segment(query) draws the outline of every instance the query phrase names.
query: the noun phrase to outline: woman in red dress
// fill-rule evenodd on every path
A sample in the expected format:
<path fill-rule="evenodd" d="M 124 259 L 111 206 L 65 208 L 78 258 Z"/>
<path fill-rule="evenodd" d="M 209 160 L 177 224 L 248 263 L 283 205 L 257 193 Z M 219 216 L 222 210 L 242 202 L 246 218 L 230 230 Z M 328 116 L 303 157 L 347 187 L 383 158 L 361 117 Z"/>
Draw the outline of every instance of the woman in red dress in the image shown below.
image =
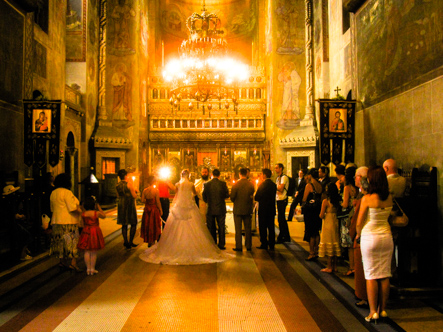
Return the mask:
<path fill-rule="evenodd" d="M 143 214 L 142 218 L 141 231 L 141 236 L 144 242 L 148 243 L 149 247 L 159 240 L 161 233 L 161 222 L 162 224 L 161 216 L 163 213 L 160 201 L 159 194 L 159 190 L 154 186 L 155 182 L 155 176 L 149 176 L 147 180 L 148 187 L 144 189 L 141 197 L 142 201 L 145 205 Z"/>
<path fill-rule="evenodd" d="M 85 264 L 87 268 L 87 275 L 92 275 L 98 273 L 98 272 L 95 268 L 97 256 L 97 251 L 105 247 L 103 234 L 99 226 L 99 218 L 106 218 L 105 214 L 98 203 L 96 201 L 94 197 L 89 197 L 85 199 L 83 206 L 85 211 L 82 214 L 84 225 L 82 232 L 80 236 L 77 248 L 80 249 L 85 250 L 84 256 Z"/>

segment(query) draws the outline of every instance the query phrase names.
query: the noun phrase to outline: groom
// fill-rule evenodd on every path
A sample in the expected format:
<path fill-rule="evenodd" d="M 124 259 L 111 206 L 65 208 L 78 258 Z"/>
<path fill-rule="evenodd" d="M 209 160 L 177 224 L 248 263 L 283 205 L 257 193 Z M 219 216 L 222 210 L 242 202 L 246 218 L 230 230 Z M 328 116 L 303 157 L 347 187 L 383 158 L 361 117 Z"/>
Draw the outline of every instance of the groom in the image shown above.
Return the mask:
<path fill-rule="evenodd" d="M 220 172 L 217 168 L 212 171 L 213 179 L 205 184 L 202 195 L 203 199 L 207 204 L 207 213 L 206 220 L 208 228 L 216 244 L 217 243 L 216 222 L 217 221 L 219 237 L 218 247 L 223 250 L 225 249 L 225 229 L 226 207 L 225 199 L 229 197 L 229 191 L 226 182 L 219 180 Z"/>

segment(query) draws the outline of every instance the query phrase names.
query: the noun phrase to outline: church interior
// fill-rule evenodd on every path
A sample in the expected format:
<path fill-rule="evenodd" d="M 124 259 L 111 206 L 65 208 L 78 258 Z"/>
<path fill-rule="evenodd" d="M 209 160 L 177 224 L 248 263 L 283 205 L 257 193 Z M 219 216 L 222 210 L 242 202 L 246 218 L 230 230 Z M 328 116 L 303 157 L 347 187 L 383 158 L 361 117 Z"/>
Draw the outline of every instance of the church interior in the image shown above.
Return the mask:
<path fill-rule="evenodd" d="M 18 267 L 9 260 L 14 247 L 4 193 L 0 231 L 0 296 L 2 307 L 0 330 L 90 330 L 84 322 L 110 319 L 102 331 L 125 330 L 253 331 L 350 330 L 414 331 L 441 328 L 443 305 L 441 298 L 430 306 L 436 311 L 426 318 L 415 317 L 418 305 L 398 309 L 389 324 L 380 327 L 365 323 L 360 312 L 348 313 L 352 298 L 347 279 L 327 277 L 319 283 L 316 275 L 308 275 L 316 265 L 298 261 L 304 237 L 294 234 L 293 243 L 279 246 L 275 254 L 236 255 L 237 263 L 191 267 L 162 267 L 143 264 L 116 244 L 115 225 L 108 231 L 102 271 L 95 279 L 59 273 L 45 251 L 45 238 L 41 234 L 41 200 L 45 174 L 70 174 L 73 194 L 81 200 L 92 193 L 109 212 L 106 220 L 115 223 L 117 172 L 126 168 L 137 191 L 142 192 L 149 176 L 168 166 L 172 183 L 178 182 L 181 170 L 188 169 L 193 180 L 199 178 L 203 167 L 218 169 L 230 188 L 239 178 L 239 169 L 247 167 L 257 185 L 263 168 L 274 170 L 276 163 L 283 163 L 285 174 L 296 178 L 299 170 L 326 166 L 334 177 L 335 165 L 353 163 L 359 166 L 382 165 L 385 160 L 394 158 L 406 182 L 405 211 L 410 218 L 409 225 L 399 232 L 397 259 L 402 264 L 394 285 L 397 298 L 424 298 L 443 293 L 443 176 L 439 173 L 443 160 L 443 2 L 439 0 L 35 0 L 0 0 L 0 111 L 3 117 L 0 144 L 0 185 L 19 187 L 18 193 L 24 203 L 30 229 L 39 234 L 31 250 L 45 259 Z M 15 317 L 7 310 L 11 285 L 19 283 L 20 271 L 33 270 L 26 280 L 58 278 L 42 306 L 35 304 Z M 91 306 L 113 311 L 113 303 L 120 308 L 129 303 L 122 316 L 97 315 L 96 320 L 86 317 Z M 150 306 L 152 325 L 141 317 Z M 291 233 L 303 232 L 296 223 L 290 223 Z M 231 305 L 241 308 L 234 316 Z M 176 321 L 167 320 L 168 309 Z M 255 309 L 253 316 L 244 312 Z"/>

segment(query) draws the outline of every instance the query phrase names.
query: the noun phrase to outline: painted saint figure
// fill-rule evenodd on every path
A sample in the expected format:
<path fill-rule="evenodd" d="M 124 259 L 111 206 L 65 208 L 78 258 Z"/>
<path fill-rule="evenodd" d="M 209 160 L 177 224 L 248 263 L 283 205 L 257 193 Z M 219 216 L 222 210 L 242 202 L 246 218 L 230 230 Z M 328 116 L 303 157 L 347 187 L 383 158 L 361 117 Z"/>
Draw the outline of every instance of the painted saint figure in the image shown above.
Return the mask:
<path fill-rule="evenodd" d="M 280 72 L 278 76 L 278 80 L 283 83 L 282 112 L 282 116 L 280 120 L 277 125 L 281 128 L 286 129 L 290 129 L 295 127 L 299 125 L 300 118 L 299 99 L 299 89 L 302 81 L 300 76 L 295 69 L 295 64 L 292 62 L 287 62 L 283 67 Z"/>
<path fill-rule="evenodd" d="M 47 118 L 45 112 L 41 112 L 39 113 L 39 117 L 35 122 L 35 131 L 38 132 L 47 132 L 48 130 L 48 123 Z"/>
<path fill-rule="evenodd" d="M 115 72 L 112 77 L 111 82 L 114 88 L 113 120 L 125 120 L 132 121 L 131 100 L 131 79 L 126 70 L 126 66 L 122 63 L 118 63 L 115 68 Z"/>
<path fill-rule="evenodd" d="M 335 113 L 335 118 L 332 120 L 331 125 L 331 131 L 335 131 L 340 132 L 345 130 L 345 128 L 344 121 L 339 117 L 341 117 L 341 113 L 338 111 L 336 112 Z"/>

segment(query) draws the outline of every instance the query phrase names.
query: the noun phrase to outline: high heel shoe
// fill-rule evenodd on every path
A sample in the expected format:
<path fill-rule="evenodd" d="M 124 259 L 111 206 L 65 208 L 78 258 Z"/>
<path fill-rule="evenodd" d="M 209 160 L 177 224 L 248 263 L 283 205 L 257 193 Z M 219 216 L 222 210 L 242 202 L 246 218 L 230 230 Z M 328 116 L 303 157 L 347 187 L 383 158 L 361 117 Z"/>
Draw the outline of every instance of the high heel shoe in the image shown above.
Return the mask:
<path fill-rule="evenodd" d="M 364 318 L 368 322 L 374 322 L 372 323 L 377 324 L 379 318 L 379 314 L 378 313 L 374 313 L 372 316 L 370 315 Z"/>
<path fill-rule="evenodd" d="M 383 310 L 382 312 L 381 310 L 380 317 L 380 318 L 384 318 L 382 319 L 388 318 L 388 316 L 387 312 Z"/>

